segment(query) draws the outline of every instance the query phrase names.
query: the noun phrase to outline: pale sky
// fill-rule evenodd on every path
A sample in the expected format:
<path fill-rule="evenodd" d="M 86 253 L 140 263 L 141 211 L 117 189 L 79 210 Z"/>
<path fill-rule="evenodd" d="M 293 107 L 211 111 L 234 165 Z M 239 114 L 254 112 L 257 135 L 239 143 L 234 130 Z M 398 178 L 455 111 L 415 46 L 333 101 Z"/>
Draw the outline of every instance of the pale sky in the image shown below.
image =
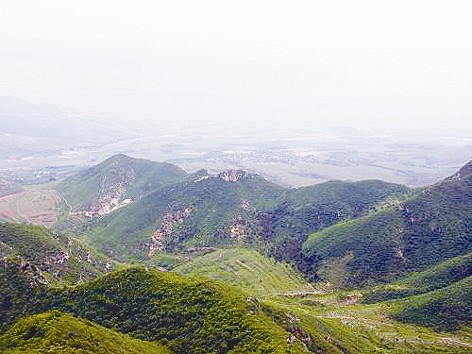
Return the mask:
<path fill-rule="evenodd" d="M 218 1 L 0 0 L 0 95 L 14 96 L 35 102 L 42 102 L 104 114 L 110 117 L 149 120 L 158 123 L 169 121 L 221 121 L 228 120 L 288 122 L 319 122 L 331 119 L 339 123 L 401 127 L 432 127 L 439 130 L 456 126 L 461 133 L 472 136 L 472 1 L 358 1 Z"/>

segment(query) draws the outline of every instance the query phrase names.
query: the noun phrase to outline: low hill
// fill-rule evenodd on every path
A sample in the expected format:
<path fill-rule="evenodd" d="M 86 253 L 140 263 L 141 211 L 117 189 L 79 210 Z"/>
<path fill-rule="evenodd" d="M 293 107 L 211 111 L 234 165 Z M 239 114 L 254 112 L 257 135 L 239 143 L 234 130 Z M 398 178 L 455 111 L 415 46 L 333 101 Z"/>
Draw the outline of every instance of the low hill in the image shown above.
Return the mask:
<path fill-rule="evenodd" d="M 87 320 L 81 319 L 56 311 L 52 311 L 21 319 L 4 334 L 0 336 L 0 352 L 5 353 L 110 353 L 152 353 L 159 354 L 170 353 L 166 348 L 154 343 L 134 339 L 127 335 L 102 327 Z"/>
<path fill-rule="evenodd" d="M 85 245 L 79 240 L 66 236 L 53 233 L 45 228 L 37 226 L 12 224 L 0 224 L 0 302 L 4 311 L 0 311 L 0 332 L 22 315 L 28 313 L 29 309 L 41 306 L 44 301 L 40 298 L 47 292 L 49 287 L 65 284 L 74 284 L 85 281 L 106 273 L 117 267 L 117 263 L 98 253 Z"/>
<path fill-rule="evenodd" d="M 424 190 L 401 204 L 358 219 L 334 225 L 310 236 L 303 246 L 304 255 L 311 260 L 311 273 L 328 280 L 342 287 L 365 285 L 392 280 L 399 275 L 414 271 L 420 271 L 453 257 L 463 255 L 472 251 L 472 161 L 453 176 Z"/>
<path fill-rule="evenodd" d="M 93 167 L 76 174 L 59 183 L 56 188 L 64 197 L 68 205 L 71 209 L 70 214 L 76 217 L 105 215 L 138 199 L 148 193 L 167 184 L 175 182 L 186 177 L 186 173 L 175 165 L 134 158 L 121 154 L 112 157 Z"/>

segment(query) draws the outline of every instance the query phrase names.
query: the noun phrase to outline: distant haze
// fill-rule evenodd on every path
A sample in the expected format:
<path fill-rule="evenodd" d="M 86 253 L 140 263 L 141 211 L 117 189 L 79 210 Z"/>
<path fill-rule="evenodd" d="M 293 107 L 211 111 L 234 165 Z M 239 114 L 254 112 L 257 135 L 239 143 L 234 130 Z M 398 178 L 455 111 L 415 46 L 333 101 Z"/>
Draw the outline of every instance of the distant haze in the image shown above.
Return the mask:
<path fill-rule="evenodd" d="M 239 121 L 245 125 L 258 122 L 289 127 L 299 126 L 309 128 L 322 124 L 336 124 L 427 135 L 437 133 L 472 137 L 472 26 L 470 1 L 205 1 L 113 1 L 5 0 L 0 3 L 0 95 L 13 96 L 36 102 L 46 102 L 103 115 L 102 119 L 128 120 L 157 126 L 177 122 L 216 122 Z"/>

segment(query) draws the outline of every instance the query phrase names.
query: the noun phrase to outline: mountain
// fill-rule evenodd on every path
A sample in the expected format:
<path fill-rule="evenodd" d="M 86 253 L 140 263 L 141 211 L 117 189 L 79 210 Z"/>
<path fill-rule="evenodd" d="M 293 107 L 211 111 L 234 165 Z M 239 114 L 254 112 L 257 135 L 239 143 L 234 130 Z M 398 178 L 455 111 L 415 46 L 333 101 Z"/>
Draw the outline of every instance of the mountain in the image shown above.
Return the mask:
<path fill-rule="evenodd" d="M 472 315 L 472 261 L 472 252 L 462 256 L 454 257 L 420 272 L 414 272 L 392 283 L 379 285 L 363 292 L 362 303 L 374 303 L 394 299 L 403 299 L 393 303 L 393 308 L 390 312 L 390 316 L 398 320 L 427 326 L 439 331 L 446 331 L 457 330 L 462 326 L 470 324 Z"/>
<path fill-rule="evenodd" d="M 106 215 L 112 210 L 117 211 L 101 218 L 86 226 L 85 240 L 111 256 L 123 259 L 134 257 L 145 259 L 163 251 L 174 252 L 194 247 L 204 247 L 238 243 L 250 244 L 279 259 L 293 262 L 303 269 L 302 245 L 310 233 L 344 220 L 364 215 L 376 208 L 384 208 L 384 204 L 395 203 L 397 196 L 409 192 L 408 187 L 376 180 L 357 182 L 330 181 L 319 185 L 296 189 L 287 189 L 276 185 L 257 175 L 238 170 L 226 170 L 215 176 L 202 170 L 183 179 L 174 178 L 166 185 L 152 184 L 154 190 L 140 198 L 136 198 L 133 204 L 119 210 L 121 203 L 129 204 L 132 199 L 119 189 L 124 183 L 109 183 L 112 187 L 104 189 L 109 197 L 102 203 L 96 202 L 85 211 L 71 212 L 74 218 L 78 213 L 85 215 Z M 81 174 L 73 176 L 59 185 L 58 190 L 76 204 L 86 205 L 86 200 L 97 199 L 96 185 L 103 181 L 104 171 L 109 171 L 115 160 L 120 160 L 118 167 L 122 165 L 123 155 L 110 159 Z M 123 173 L 112 172 L 112 176 L 127 176 Z M 116 197 L 121 192 L 121 202 Z"/>
<path fill-rule="evenodd" d="M 454 257 L 428 268 L 421 272 L 413 272 L 398 280 L 391 283 L 378 285 L 372 288 L 365 290 L 363 296 L 363 302 L 368 303 L 372 303 L 394 299 L 404 298 L 413 295 L 423 294 L 432 291 L 444 288 L 472 275 L 472 252 L 462 256 Z"/>
<path fill-rule="evenodd" d="M 259 227 L 256 217 L 258 210 L 266 210 L 276 205 L 284 189 L 258 176 L 242 171 L 229 170 L 221 173 L 217 176 L 211 176 L 202 171 L 188 177 L 185 181 L 168 185 L 156 190 L 129 206 L 100 219 L 96 225 L 84 236 L 88 242 L 109 255 L 121 259 L 131 256 L 145 259 L 163 251 L 178 251 L 186 248 L 230 244 L 237 242 L 244 242 L 254 237 Z"/>
<path fill-rule="evenodd" d="M 0 352 L 5 353 L 102 353 L 132 353 L 136 354 L 145 353 L 161 354 L 170 353 L 166 348 L 158 344 L 134 339 L 127 335 L 103 327 L 83 319 L 79 319 L 67 314 L 56 311 L 50 311 L 21 319 L 5 333 L 0 336 Z"/>
<path fill-rule="evenodd" d="M 331 181 L 312 186 L 295 189 L 288 189 L 285 193 L 282 203 L 278 204 L 276 208 L 266 213 L 261 213 L 259 217 L 263 229 L 261 236 L 264 250 L 270 255 L 280 260 L 285 260 L 293 262 L 303 271 L 309 266 L 309 260 L 307 265 L 302 253 L 302 245 L 307 239 L 309 234 L 315 232 L 339 222 L 363 216 L 377 209 L 382 209 L 389 205 L 398 203 L 404 194 L 410 192 L 409 188 L 401 185 L 375 180 L 357 182 Z"/>
<path fill-rule="evenodd" d="M 68 215 L 69 219 L 73 219 L 105 215 L 136 201 L 148 193 L 167 184 L 173 183 L 186 177 L 186 173 L 176 166 L 166 163 L 160 163 L 142 159 L 138 159 L 121 154 L 114 156 L 91 168 L 82 171 L 66 179 L 57 185 L 56 189 L 63 195 L 67 204 L 71 210 Z"/>
<path fill-rule="evenodd" d="M 3 223 L 5 224 L 0 224 L 0 300 L 4 310 L 0 315 L 0 332 L 2 327 L 10 324 L 19 314 L 23 314 L 26 308 L 33 306 L 37 293 L 42 293 L 47 288 L 66 284 L 70 285 L 80 283 L 106 273 L 120 266 L 116 262 L 100 254 L 77 239 L 69 236 L 54 233 L 44 227 Z"/>
<path fill-rule="evenodd" d="M 418 194 L 397 205 L 351 221 L 340 223 L 312 234 L 303 246 L 303 254 L 311 260 L 311 274 L 330 281 L 341 287 L 359 286 L 388 281 L 412 271 L 420 271 L 453 257 L 463 255 L 472 250 L 472 161 L 452 176 L 428 188 L 424 189 Z"/>
<path fill-rule="evenodd" d="M 301 275 L 285 264 L 278 262 L 250 249 L 244 248 L 227 248 L 216 250 L 192 259 L 187 263 L 176 267 L 173 271 L 195 276 L 199 274 L 238 287 L 271 307 L 273 312 L 282 313 L 295 333 L 303 332 L 319 345 L 315 352 L 338 353 L 365 353 L 376 352 L 403 353 L 413 351 L 417 353 L 465 353 L 470 351 L 470 343 L 457 333 L 435 333 L 420 326 L 399 322 L 403 320 L 424 326 L 433 323 L 425 321 L 436 315 L 425 312 L 422 317 L 403 318 L 397 315 L 401 305 L 394 301 L 371 304 L 364 304 L 364 298 L 357 290 L 348 292 L 332 290 L 327 283 L 307 284 L 301 281 Z M 416 275 L 432 287 L 436 278 L 440 284 L 435 286 L 444 287 L 455 281 L 446 279 L 445 268 L 453 272 L 463 273 L 466 262 L 460 259 L 436 269 L 432 273 Z M 468 325 L 463 320 L 471 315 L 466 312 L 458 317 L 454 317 L 454 306 L 442 307 L 452 316 L 448 318 L 443 311 L 441 316 L 443 321 L 441 329 L 456 330 L 458 326 Z M 468 327 L 460 327 L 466 334 Z M 463 297 L 464 304 L 471 300 Z M 403 308 L 408 308 L 409 301 Z M 468 293 L 465 288 L 464 295 Z"/>

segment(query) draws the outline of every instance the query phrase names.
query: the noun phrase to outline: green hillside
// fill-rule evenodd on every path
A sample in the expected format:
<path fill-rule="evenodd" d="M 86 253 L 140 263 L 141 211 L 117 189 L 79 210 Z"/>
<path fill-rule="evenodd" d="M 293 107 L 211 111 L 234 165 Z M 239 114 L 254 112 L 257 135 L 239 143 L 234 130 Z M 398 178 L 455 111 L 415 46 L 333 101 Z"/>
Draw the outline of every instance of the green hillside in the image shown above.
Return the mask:
<path fill-rule="evenodd" d="M 178 275 L 136 268 L 118 272 L 102 277 L 88 284 L 66 289 L 53 296 L 49 306 L 69 312 L 97 323 L 132 335 L 136 338 L 164 343 L 173 353 L 294 353 L 303 352 L 301 343 L 297 343 L 292 347 L 287 347 L 286 339 L 288 335 L 287 331 L 278 324 L 274 322 L 262 304 L 256 300 L 247 298 L 243 293 L 203 278 L 189 278 Z"/>
<path fill-rule="evenodd" d="M 377 207 L 389 197 L 408 191 L 406 187 L 378 181 L 351 182 L 330 182 L 317 186 L 293 190 L 283 189 L 255 175 L 233 172 L 242 174 L 238 180 L 229 182 L 219 177 L 200 176 L 188 179 L 187 181 L 166 186 L 146 196 L 134 204 L 103 218 L 86 234 L 86 238 L 90 243 L 109 254 L 122 259 L 126 259 L 131 256 L 143 259 L 150 252 L 152 234 L 159 230 L 164 230 L 170 224 L 170 230 L 163 231 L 161 249 L 167 251 L 178 251 L 189 247 L 216 246 L 240 243 L 250 244 L 278 259 L 292 262 L 302 267 L 301 248 L 309 233 L 345 219 L 365 214 Z"/>
<path fill-rule="evenodd" d="M 222 176 L 201 176 L 161 188 L 146 196 L 132 205 L 101 219 L 95 227 L 85 235 L 88 242 L 110 255 L 125 259 L 131 255 L 142 259 L 148 257 L 152 243 L 152 235 L 158 230 L 162 231 L 161 245 L 155 245 L 161 250 L 172 251 L 181 250 L 187 247 L 231 244 L 235 242 L 249 242 L 259 233 L 259 225 L 256 218 L 258 210 L 265 210 L 274 206 L 280 198 L 282 188 L 256 175 L 246 174 L 241 171 L 231 171 L 242 175 L 235 181 L 225 181 Z"/>
<path fill-rule="evenodd" d="M 75 238 L 53 233 L 45 228 L 37 226 L 12 224 L 0 224 L 0 302 L 4 311 L 0 311 L 0 332 L 21 316 L 29 313 L 29 309 L 34 308 L 42 304 L 41 297 L 45 295 L 49 287 L 84 282 L 119 267 L 117 263 L 98 253 Z"/>
<path fill-rule="evenodd" d="M 457 330 L 464 326 L 468 326 L 469 330 L 472 323 L 472 275 L 466 278 L 441 289 L 420 295 L 410 297 L 397 303 L 391 312 L 391 316 L 396 319 L 401 321 L 414 323 L 430 327 L 438 331 L 446 331 Z"/>
<path fill-rule="evenodd" d="M 170 353 L 167 349 L 155 343 L 138 340 L 98 325 L 86 320 L 76 318 L 58 311 L 52 311 L 24 318 L 20 320 L 4 334 L 0 336 L 0 352 L 5 353 L 100 353 L 133 353 L 138 354 L 152 353 L 158 354 Z"/>
<path fill-rule="evenodd" d="M 295 189 L 287 190 L 284 197 L 284 202 L 279 204 L 272 210 L 259 216 L 263 229 L 261 236 L 266 252 L 280 260 L 286 260 L 294 262 L 304 272 L 311 261 L 304 259 L 302 253 L 302 245 L 307 239 L 309 234 L 318 231 L 341 221 L 359 217 L 375 210 L 384 208 L 398 203 L 405 193 L 410 192 L 406 186 L 374 180 L 355 182 L 331 181 L 312 186 Z"/>
<path fill-rule="evenodd" d="M 86 245 L 81 240 L 68 236 L 54 233 L 44 227 L 6 223 L 1 223 L 0 228 L 0 257 L 5 257 L 2 262 L 11 264 L 21 268 L 24 273 L 31 275 L 35 283 L 52 284 L 64 281 L 74 283 L 92 278 L 102 274 L 117 266 L 115 262 Z"/>
<path fill-rule="evenodd" d="M 469 253 L 472 249 L 472 163 L 468 163 L 455 175 L 429 188 L 425 189 L 419 194 L 400 204 L 355 220 L 340 223 L 312 234 L 303 246 L 303 254 L 311 261 L 311 273 L 328 280 L 342 287 L 350 287 L 388 281 L 408 272 L 419 271 L 451 258 Z"/>
<path fill-rule="evenodd" d="M 472 253 L 468 253 L 467 255 L 455 257 L 440 263 L 424 271 L 411 273 L 399 280 L 392 283 L 379 285 L 364 292 L 363 301 L 369 303 L 407 297 L 407 296 L 421 294 L 446 287 L 467 277 L 472 275 Z"/>
<path fill-rule="evenodd" d="M 210 253 L 196 258 L 185 264 L 176 267 L 173 271 L 187 275 L 199 275 L 226 282 L 247 292 L 262 297 L 270 296 L 289 293 L 295 293 L 313 290 L 303 279 L 301 275 L 293 270 L 291 266 L 285 263 L 280 263 L 261 254 L 257 251 L 245 248 L 226 248 L 224 249 L 218 249 Z"/>
<path fill-rule="evenodd" d="M 33 314 L 56 309 L 90 321 L 142 340 L 158 341 L 175 353 L 249 353 L 300 353 L 304 352 L 329 353 L 385 352 L 392 353 L 467 353 L 469 349 L 465 333 L 435 333 L 414 324 L 402 323 L 388 317 L 429 326 L 428 317 L 433 312 L 418 309 L 403 316 L 397 316 L 401 308 L 411 310 L 410 296 L 406 300 L 368 305 L 359 303 L 360 292 L 337 292 L 322 284 L 307 288 L 299 275 L 291 268 L 276 262 L 252 250 L 235 248 L 218 250 L 193 259 L 175 269 L 189 274 L 192 278 L 140 268 L 115 272 L 76 286 L 51 287 L 41 283 L 31 286 L 33 273 L 24 270 L 15 263 L 0 264 L 0 333 L 9 332 L 0 339 L 1 345 L 16 345 L 19 352 L 48 343 L 60 346 L 64 337 L 74 333 L 74 343 L 88 347 L 89 341 L 82 342 L 82 329 L 91 323 L 67 317 L 59 320 L 57 315 L 52 316 L 51 325 L 37 324 L 44 314 L 34 320 L 34 327 L 25 325 L 18 331 L 12 329 L 14 323 Z M 458 306 L 466 311 L 467 297 L 471 289 L 466 285 L 449 307 L 434 305 L 435 311 L 439 308 L 453 315 Z M 94 339 L 102 335 L 101 342 L 109 339 L 113 345 L 117 332 L 97 332 L 88 329 Z M 63 332 L 55 328 L 68 328 L 74 320 L 81 321 L 80 328 Z M 51 328 L 43 338 L 29 335 L 43 332 L 43 328 Z M 286 344 L 291 332 L 295 336 L 294 345 Z M 197 277 L 198 272 L 219 281 Z M 436 276 L 440 279 L 441 271 L 435 271 Z M 464 260 L 456 260 L 457 264 L 465 264 Z M 462 269 L 459 265 L 447 269 Z M 445 298 L 455 298 L 449 294 Z"/>

